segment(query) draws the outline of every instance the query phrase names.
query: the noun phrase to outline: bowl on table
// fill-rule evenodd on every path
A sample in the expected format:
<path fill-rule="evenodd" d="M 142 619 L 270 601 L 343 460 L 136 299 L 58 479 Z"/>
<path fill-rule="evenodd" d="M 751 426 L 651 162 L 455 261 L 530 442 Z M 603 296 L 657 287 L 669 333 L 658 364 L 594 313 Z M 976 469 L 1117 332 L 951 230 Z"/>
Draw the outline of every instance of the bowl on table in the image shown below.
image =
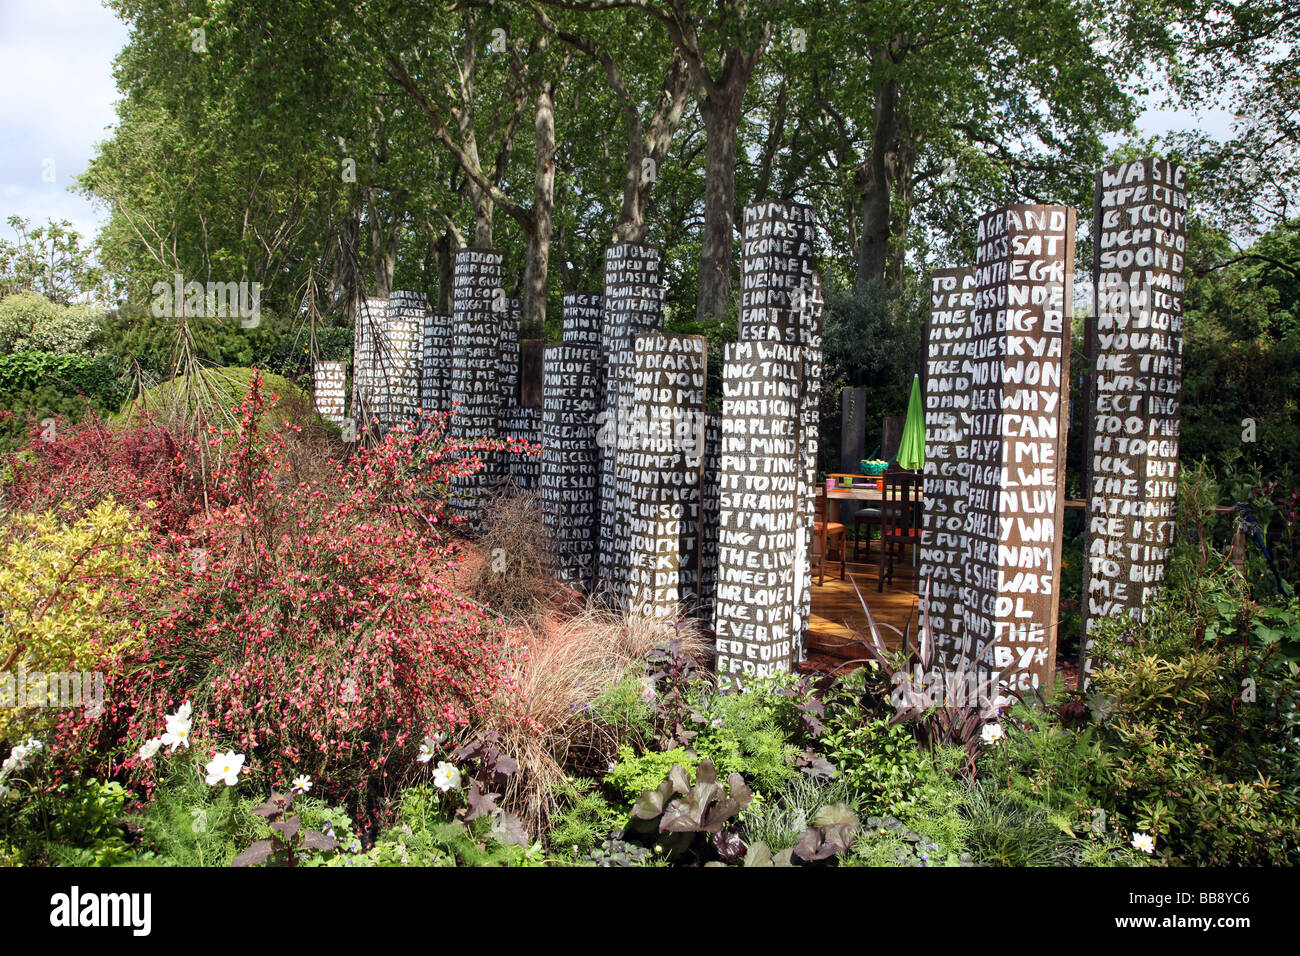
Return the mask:
<path fill-rule="evenodd" d="M 876 459 L 871 460 L 861 460 L 859 463 L 864 474 L 871 476 L 878 476 L 884 474 L 888 467 L 888 461 Z"/>

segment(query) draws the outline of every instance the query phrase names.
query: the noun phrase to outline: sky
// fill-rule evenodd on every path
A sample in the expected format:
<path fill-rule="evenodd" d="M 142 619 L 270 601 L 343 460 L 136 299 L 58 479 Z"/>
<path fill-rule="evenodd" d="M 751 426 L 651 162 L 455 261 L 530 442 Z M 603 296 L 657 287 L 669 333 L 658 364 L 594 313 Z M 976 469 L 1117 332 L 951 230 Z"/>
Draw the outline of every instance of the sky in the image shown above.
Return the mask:
<path fill-rule="evenodd" d="M 96 143 L 107 138 L 117 93 L 112 73 L 113 59 L 127 40 L 128 29 L 98 0 L 0 0 L 0 89 L 6 92 L 0 99 L 0 234 L 12 239 L 6 219 L 15 214 L 41 225 L 48 219 L 68 219 L 84 236 L 92 235 L 106 218 L 106 211 L 68 189 L 91 159 Z M 1144 136 L 1200 126 L 1221 139 L 1228 133 L 1232 116 L 1221 109 L 1198 115 L 1185 111 L 1165 111 L 1153 108 L 1138 123 Z"/>
<path fill-rule="evenodd" d="M 16 214 L 41 225 L 48 219 L 69 219 L 83 235 L 93 234 L 106 216 L 86 199 L 68 190 L 88 164 L 96 143 L 109 137 L 107 129 L 115 120 L 114 103 L 118 96 L 112 73 L 112 61 L 127 40 L 128 28 L 96 0 L 0 0 L 0 121 L 0 235 L 13 238 L 6 220 Z"/>

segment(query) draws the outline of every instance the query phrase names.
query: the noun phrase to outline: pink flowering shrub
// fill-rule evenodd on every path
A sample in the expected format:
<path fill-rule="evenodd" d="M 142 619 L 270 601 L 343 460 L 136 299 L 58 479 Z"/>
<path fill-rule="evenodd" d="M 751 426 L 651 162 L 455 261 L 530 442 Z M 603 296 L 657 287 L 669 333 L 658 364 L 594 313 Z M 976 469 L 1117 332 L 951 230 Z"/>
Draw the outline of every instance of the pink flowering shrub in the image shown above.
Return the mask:
<path fill-rule="evenodd" d="M 57 747 L 71 766 L 76 755 L 101 755 L 96 772 L 117 772 L 149 787 L 165 754 L 141 760 L 138 746 L 161 731 L 164 716 L 187 699 L 193 706 L 194 738 L 247 754 L 250 771 L 266 785 L 284 788 L 298 774 L 310 774 L 320 789 L 360 809 L 405 782 L 423 738 L 441 733 L 453 741 L 488 714 L 517 720 L 510 710 L 510 666 L 488 611 L 448 589 L 445 572 L 451 560 L 443 510 L 448 480 L 482 468 L 478 452 L 539 453 L 537 448 L 515 440 L 460 442 L 445 437 L 447 416 L 431 416 L 426 429 L 395 434 L 317 477 L 292 475 L 285 451 L 286 433 L 266 434 L 260 425 L 265 404 L 256 378 L 242 404 L 237 429 L 211 434 L 211 442 L 231 442 L 224 466 L 207 485 L 209 508 L 184 530 L 157 534 L 152 560 L 169 593 L 160 606 L 140 609 L 149 622 L 143 650 L 127 658 L 107 682 L 103 717 L 91 720 L 77 714 L 63 722 Z"/>
<path fill-rule="evenodd" d="M 93 416 L 75 425 L 59 421 L 49 430 L 38 424 L 31 428 L 29 446 L 21 452 L 2 456 L 0 467 L 5 476 L 5 501 L 13 510 L 38 511 L 57 509 L 70 516 L 83 514 L 109 498 L 136 514 L 138 520 L 154 531 L 182 530 L 202 508 L 202 486 L 197 468 L 192 467 L 196 451 L 192 440 L 176 436 L 167 428 L 144 419 L 128 427 L 113 427 Z"/>

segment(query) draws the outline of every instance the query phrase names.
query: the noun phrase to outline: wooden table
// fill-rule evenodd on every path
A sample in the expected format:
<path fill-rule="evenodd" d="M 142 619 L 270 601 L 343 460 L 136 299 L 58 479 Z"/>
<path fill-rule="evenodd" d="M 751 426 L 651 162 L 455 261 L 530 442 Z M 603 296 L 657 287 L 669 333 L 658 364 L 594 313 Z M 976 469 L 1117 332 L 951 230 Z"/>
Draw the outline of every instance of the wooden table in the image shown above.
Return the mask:
<path fill-rule="evenodd" d="M 877 488 L 874 478 L 868 486 L 865 482 L 860 486 L 856 481 L 851 488 L 840 487 L 828 492 L 823 482 L 820 491 L 827 495 L 828 505 L 833 504 L 835 510 L 831 520 L 840 521 L 840 505 L 846 500 L 881 502 L 884 496 L 882 491 Z"/>
<path fill-rule="evenodd" d="M 827 494 L 828 510 L 828 521 L 844 523 L 841 518 L 841 505 L 846 501 L 873 502 L 881 502 L 884 497 L 883 491 L 876 486 L 877 479 L 866 476 L 855 476 L 855 481 L 853 487 L 838 487 L 831 491 L 827 491 L 823 480 L 819 492 Z M 860 478 L 862 484 L 858 483 Z"/>

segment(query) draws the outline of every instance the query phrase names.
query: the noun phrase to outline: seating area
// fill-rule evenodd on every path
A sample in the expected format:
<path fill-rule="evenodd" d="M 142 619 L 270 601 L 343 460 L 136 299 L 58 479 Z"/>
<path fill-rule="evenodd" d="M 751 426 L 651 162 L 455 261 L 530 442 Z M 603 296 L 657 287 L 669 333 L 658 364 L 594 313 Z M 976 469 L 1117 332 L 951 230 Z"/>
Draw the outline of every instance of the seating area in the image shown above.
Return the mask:
<path fill-rule="evenodd" d="M 841 521 L 827 521 L 828 501 L 825 494 L 817 495 L 814 528 L 814 571 L 817 586 L 823 586 L 828 554 L 839 553 L 839 578 L 844 581 L 846 565 L 846 527 Z"/>
<path fill-rule="evenodd" d="M 830 475 L 817 494 L 811 624 L 809 652 L 813 660 L 821 656 L 823 669 L 865 657 L 859 637 L 868 627 L 858 591 L 866 600 L 886 642 L 892 646 L 902 641 L 899 632 L 916 628 L 917 568 L 922 506 L 922 479 L 917 473 L 895 469 L 878 477 Z M 847 527 L 852 524 L 856 541 L 848 542 Z"/>

